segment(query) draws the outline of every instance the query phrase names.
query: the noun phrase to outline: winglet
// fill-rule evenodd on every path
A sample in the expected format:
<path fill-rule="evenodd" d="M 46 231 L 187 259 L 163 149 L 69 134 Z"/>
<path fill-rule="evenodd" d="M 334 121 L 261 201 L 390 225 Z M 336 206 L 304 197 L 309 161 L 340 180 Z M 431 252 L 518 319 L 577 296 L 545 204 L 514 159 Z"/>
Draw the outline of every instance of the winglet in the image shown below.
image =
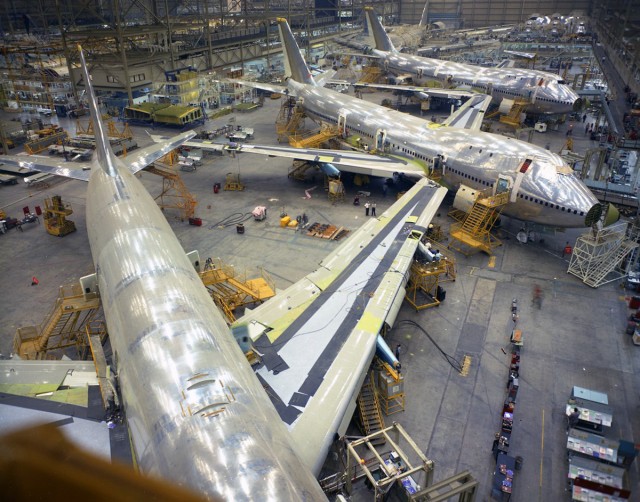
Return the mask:
<path fill-rule="evenodd" d="M 304 60 L 286 19 L 282 18 L 277 18 L 280 36 L 282 42 L 284 53 L 284 59 L 286 75 L 290 76 L 295 82 L 312 85 L 316 84 L 306 63 Z"/>
<path fill-rule="evenodd" d="M 376 49 L 381 51 L 392 52 L 397 52 L 385 30 L 372 7 L 365 7 L 365 12 L 367 23 L 367 29 L 370 37 L 373 37 Z"/>
<path fill-rule="evenodd" d="M 78 48 L 80 59 L 82 72 L 89 100 L 89 109 L 94 129 L 96 149 L 98 163 L 106 173 L 114 177 L 117 173 L 117 165 L 115 161 L 115 156 L 111 148 L 107 132 L 101 117 L 91 80 L 88 70 L 82 47 L 78 43 Z"/>

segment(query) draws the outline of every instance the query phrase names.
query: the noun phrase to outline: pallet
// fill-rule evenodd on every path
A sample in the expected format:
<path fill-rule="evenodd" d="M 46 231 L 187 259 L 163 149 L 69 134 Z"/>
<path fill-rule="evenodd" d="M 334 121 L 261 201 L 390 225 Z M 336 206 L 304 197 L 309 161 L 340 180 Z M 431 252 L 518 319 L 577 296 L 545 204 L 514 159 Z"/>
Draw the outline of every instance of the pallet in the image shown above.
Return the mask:
<path fill-rule="evenodd" d="M 315 237 L 330 240 L 338 240 L 347 235 L 350 231 L 342 227 L 337 227 L 331 224 L 321 224 L 317 222 L 310 225 L 306 233 L 307 236 Z"/>

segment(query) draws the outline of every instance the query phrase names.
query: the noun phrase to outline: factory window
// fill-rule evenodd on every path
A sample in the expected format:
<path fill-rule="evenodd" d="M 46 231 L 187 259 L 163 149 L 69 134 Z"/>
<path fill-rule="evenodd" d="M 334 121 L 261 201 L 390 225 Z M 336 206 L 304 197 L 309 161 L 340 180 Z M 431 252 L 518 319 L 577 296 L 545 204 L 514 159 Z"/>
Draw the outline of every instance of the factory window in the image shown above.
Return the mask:
<path fill-rule="evenodd" d="M 117 76 L 111 75 L 107 75 L 106 78 L 108 83 L 114 83 L 118 82 L 118 80 Z"/>
<path fill-rule="evenodd" d="M 138 74 L 130 76 L 130 82 L 139 82 L 144 80 L 145 78 L 145 74 L 143 73 L 139 74 Z"/>

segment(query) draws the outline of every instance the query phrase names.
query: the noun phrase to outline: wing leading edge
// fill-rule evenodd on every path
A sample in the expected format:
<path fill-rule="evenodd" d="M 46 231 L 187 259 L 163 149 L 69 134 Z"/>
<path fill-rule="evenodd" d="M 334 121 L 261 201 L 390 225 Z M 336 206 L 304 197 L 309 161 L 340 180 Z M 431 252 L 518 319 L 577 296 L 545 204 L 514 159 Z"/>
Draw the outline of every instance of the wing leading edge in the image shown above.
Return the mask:
<path fill-rule="evenodd" d="M 262 356 L 262 363 L 255 368 L 282 419 L 288 426 L 303 459 L 314 472 L 318 473 L 336 434 L 343 435 L 355 407 L 355 400 L 375 351 L 376 337 L 385 323 L 392 324 L 405 292 L 408 271 L 419 241 L 443 199 L 447 190 L 424 178 L 380 217 L 369 220 L 342 245 L 324 260 L 318 269 L 265 304 L 248 313 L 233 325 L 234 330 L 250 333 L 255 348 Z"/>

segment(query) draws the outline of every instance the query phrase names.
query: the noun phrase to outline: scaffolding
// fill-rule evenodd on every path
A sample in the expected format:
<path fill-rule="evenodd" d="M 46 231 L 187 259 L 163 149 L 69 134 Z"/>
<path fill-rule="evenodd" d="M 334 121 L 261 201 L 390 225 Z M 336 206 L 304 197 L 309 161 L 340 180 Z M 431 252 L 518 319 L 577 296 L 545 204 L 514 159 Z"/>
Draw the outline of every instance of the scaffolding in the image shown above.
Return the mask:
<path fill-rule="evenodd" d="M 279 114 L 276 120 L 276 131 L 278 138 L 278 142 L 288 141 L 289 137 L 301 130 L 304 123 L 305 115 L 304 111 L 301 107 L 297 106 L 295 98 L 289 97 L 287 99 L 283 100 Z"/>
<path fill-rule="evenodd" d="M 319 148 L 324 143 L 340 136 L 340 129 L 336 126 L 324 125 L 319 132 L 306 134 L 302 134 L 295 132 L 289 136 L 289 144 L 295 148 Z"/>
<path fill-rule="evenodd" d="M 358 84 L 373 83 L 377 83 L 382 75 L 382 69 L 376 66 L 368 66 L 363 68 Z M 366 92 L 370 90 L 365 87 L 358 90 L 361 92 Z M 371 92 L 375 91 L 372 88 L 370 91 Z"/>
<path fill-rule="evenodd" d="M 455 266 L 455 259 L 440 250 L 441 258 L 430 261 L 422 261 L 414 260 L 411 267 L 409 280 L 405 298 L 417 311 L 431 307 L 438 306 L 442 300 L 442 289 L 440 284 L 446 282 L 455 281 L 456 277 Z M 426 240 L 432 244 L 432 250 L 438 244 L 434 241 Z"/>
<path fill-rule="evenodd" d="M 492 250 L 503 243 L 492 235 L 491 231 L 499 216 L 502 209 L 509 201 L 511 191 L 506 191 L 495 195 L 488 195 L 482 192 L 477 196 L 471 209 L 466 215 L 461 223 L 452 224 L 450 234 L 452 240 L 448 247 L 456 250 L 468 257 L 480 250 L 492 256 Z"/>
<path fill-rule="evenodd" d="M 576 242 L 571 257 L 568 272 L 579 278 L 586 284 L 594 288 L 623 278 L 628 275 L 631 262 L 628 258 L 638 246 L 637 226 L 633 226 L 629 233 L 627 222 L 623 222 L 599 229 L 594 227 L 591 231 L 579 237 Z"/>
<path fill-rule="evenodd" d="M 394 486 L 398 486 L 406 496 L 406 501 L 425 500 L 422 496 L 423 488 L 432 485 L 435 463 L 428 459 L 423 452 L 407 433 L 399 423 L 393 425 L 355 441 L 347 442 L 347 465 L 345 475 L 347 492 L 351 493 L 353 480 L 365 477 L 373 488 L 375 501 L 386 500 L 386 496 Z M 381 441 L 390 445 L 391 451 L 380 455 L 373 444 Z M 418 489 L 412 494 L 404 488 L 405 482 Z M 419 462 L 415 467 L 410 459 L 417 458 Z"/>
<path fill-rule="evenodd" d="M 63 349 L 75 346 L 79 355 L 87 351 L 88 344 L 86 326 L 94 320 L 100 306 L 100 301 L 97 295 L 84 295 L 79 283 L 60 287 L 56 302 L 41 324 L 37 326 L 30 326 L 18 328 L 13 343 L 13 350 L 20 358 L 28 360 L 37 360 L 59 358 L 62 354 Z M 54 351 L 58 351 L 56 358 Z"/>
<path fill-rule="evenodd" d="M 193 217 L 197 203 L 196 199 L 189 191 L 178 173 L 169 167 L 162 167 L 157 163 L 144 169 L 163 178 L 163 187 L 161 192 L 155 199 L 163 212 L 166 209 L 177 209 L 179 212 L 179 218 L 183 221 Z"/>
<path fill-rule="evenodd" d="M 234 267 L 224 263 L 219 259 L 213 260 L 209 258 L 206 262 L 205 269 L 200 275 L 201 280 L 209 292 L 214 302 L 224 314 L 228 323 L 232 323 L 236 321 L 235 310 L 248 305 L 259 304 L 275 296 L 275 285 L 272 279 L 262 270 L 259 278 L 247 279 L 246 274 L 239 274 Z"/>

